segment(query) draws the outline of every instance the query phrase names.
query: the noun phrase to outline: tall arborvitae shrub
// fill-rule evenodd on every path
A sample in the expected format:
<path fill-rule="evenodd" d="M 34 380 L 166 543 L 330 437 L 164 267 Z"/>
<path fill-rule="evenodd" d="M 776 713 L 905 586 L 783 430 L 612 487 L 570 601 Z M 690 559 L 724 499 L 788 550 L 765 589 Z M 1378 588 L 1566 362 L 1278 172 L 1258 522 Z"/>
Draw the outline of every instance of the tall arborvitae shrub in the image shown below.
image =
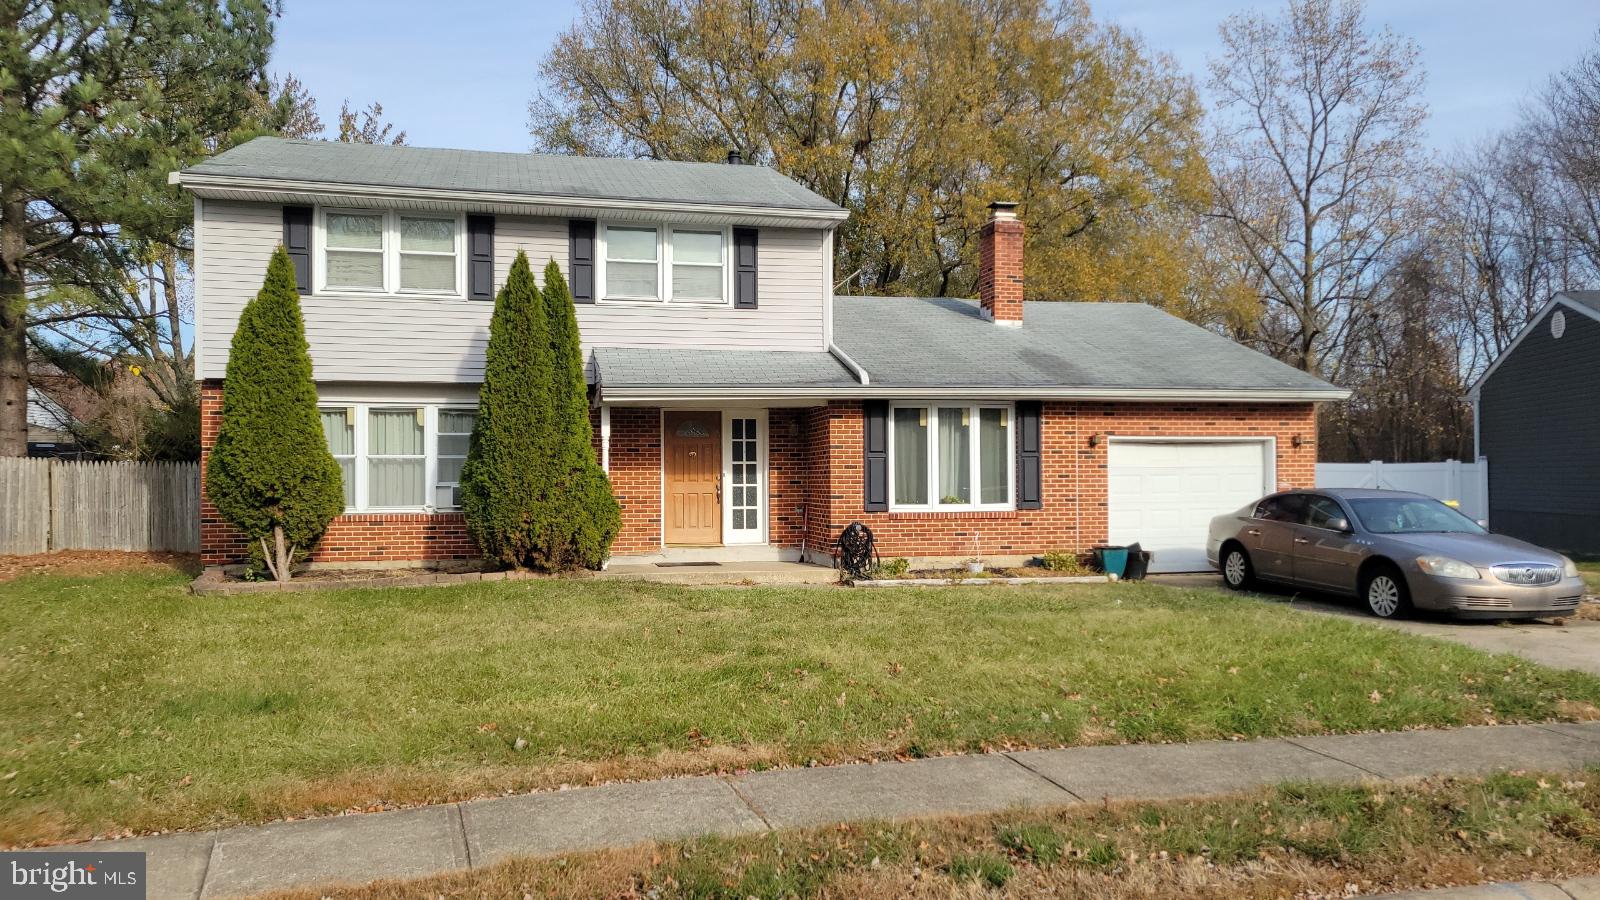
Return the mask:
<path fill-rule="evenodd" d="M 316 393 L 292 261 L 281 245 L 271 257 L 262 290 L 244 309 L 231 344 L 223 389 L 222 424 L 207 463 L 207 495 L 223 517 L 249 538 L 253 555 L 279 581 L 289 579 L 293 563 L 309 551 L 344 505 L 341 470 L 328 449 L 319 418 Z"/>
<path fill-rule="evenodd" d="M 552 352 L 552 467 L 556 491 L 552 510 L 549 561 L 552 568 L 599 568 L 608 557 L 610 547 L 620 528 L 620 512 L 606 474 L 599 465 L 595 453 L 580 338 L 571 294 L 558 265 L 552 259 L 545 268 L 543 296 Z"/>
<path fill-rule="evenodd" d="M 509 566 L 544 566 L 551 474 L 551 351 L 547 318 L 526 254 L 519 251 L 494 304 L 477 420 L 460 480 L 461 504 L 470 533 L 487 559 Z"/>

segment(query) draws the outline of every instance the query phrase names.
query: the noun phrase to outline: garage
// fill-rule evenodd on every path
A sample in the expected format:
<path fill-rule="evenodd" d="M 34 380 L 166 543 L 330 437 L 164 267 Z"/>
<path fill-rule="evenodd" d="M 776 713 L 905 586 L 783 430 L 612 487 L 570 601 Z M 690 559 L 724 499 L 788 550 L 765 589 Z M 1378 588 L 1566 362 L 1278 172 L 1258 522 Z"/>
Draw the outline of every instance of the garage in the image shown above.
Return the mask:
<path fill-rule="evenodd" d="M 1108 447 L 1108 542 L 1119 546 L 1137 543 L 1154 554 L 1152 572 L 1208 571 L 1205 549 L 1209 522 L 1214 516 L 1244 507 L 1270 490 L 1271 442 L 1256 439 L 1150 440 L 1113 438 Z"/>

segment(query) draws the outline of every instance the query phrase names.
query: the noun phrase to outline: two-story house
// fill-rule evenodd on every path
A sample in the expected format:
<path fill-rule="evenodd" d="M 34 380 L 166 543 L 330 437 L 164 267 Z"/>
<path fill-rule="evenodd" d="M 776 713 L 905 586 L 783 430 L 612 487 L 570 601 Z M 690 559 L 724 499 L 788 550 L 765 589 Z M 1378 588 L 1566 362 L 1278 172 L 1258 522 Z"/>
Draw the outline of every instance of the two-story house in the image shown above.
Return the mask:
<path fill-rule="evenodd" d="M 1313 483 L 1317 403 L 1345 396 L 1322 381 L 1143 304 L 1023 302 L 1023 229 L 1012 204 L 996 203 L 983 233 L 979 300 L 834 296 L 834 233 L 847 212 L 767 167 L 426 149 L 260 138 L 172 176 L 195 197 L 196 370 L 202 383 L 204 447 L 216 438 L 230 340 L 243 307 L 259 290 L 270 253 L 281 242 L 294 258 L 328 445 L 344 470 L 347 513 L 335 520 L 312 559 L 340 563 L 471 558 L 456 489 L 473 422 L 494 295 L 519 249 L 539 268 L 554 259 L 569 278 L 589 365 L 597 453 L 622 507 L 623 527 L 613 554 L 654 560 L 829 558 L 832 542 L 852 520 L 869 524 L 884 556 L 1006 559 L 1139 540 L 1165 570 L 1203 569 L 1206 520 L 1280 487 Z M 202 504 L 203 559 L 212 566 L 240 561 L 245 547 L 209 504 Z"/>

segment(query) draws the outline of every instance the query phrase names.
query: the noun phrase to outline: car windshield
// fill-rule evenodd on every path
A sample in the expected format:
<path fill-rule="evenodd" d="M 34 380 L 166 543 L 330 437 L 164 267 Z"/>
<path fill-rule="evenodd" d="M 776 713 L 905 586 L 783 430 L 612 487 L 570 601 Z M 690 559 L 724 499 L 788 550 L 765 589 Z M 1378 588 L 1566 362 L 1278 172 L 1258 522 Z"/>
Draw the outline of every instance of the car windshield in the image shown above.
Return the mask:
<path fill-rule="evenodd" d="M 1347 501 L 1360 521 L 1368 531 L 1380 534 L 1445 533 L 1485 534 L 1485 530 L 1463 514 L 1435 499 L 1411 498 L 1354 498 Z"/>

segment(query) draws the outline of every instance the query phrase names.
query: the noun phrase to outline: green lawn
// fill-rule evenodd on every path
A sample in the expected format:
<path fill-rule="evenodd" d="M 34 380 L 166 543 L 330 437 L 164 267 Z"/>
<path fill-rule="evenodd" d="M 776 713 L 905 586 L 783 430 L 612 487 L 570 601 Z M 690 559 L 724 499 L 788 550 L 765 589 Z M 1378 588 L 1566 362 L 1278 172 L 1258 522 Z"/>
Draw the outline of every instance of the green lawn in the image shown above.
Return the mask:
<path fill-rule="evenodd" d="M 1588 587 L 1589 593 L 1600 593 L 1600 560 L 1585 560 L 1577 562 L 1577 566 Z"/>
<path fill-rule="evenodd" d="M 167 829 L 452 798 L 596 779 L 1002 746 L 1176 740 L 1540 719 L 1582 714 L 1600 704 L 1600 680 L 1252 599 L 1140 584 L 902 589 L 695 589 L 605 581 L 515 582 L 428 589 L 352 590 L 220 598 L 193 598 L 180 575 L 137 573 L 98 577 L 31 576 L 0 584 L 0 676 L 0 842 L 52 839 L 114 829 Z"/>

